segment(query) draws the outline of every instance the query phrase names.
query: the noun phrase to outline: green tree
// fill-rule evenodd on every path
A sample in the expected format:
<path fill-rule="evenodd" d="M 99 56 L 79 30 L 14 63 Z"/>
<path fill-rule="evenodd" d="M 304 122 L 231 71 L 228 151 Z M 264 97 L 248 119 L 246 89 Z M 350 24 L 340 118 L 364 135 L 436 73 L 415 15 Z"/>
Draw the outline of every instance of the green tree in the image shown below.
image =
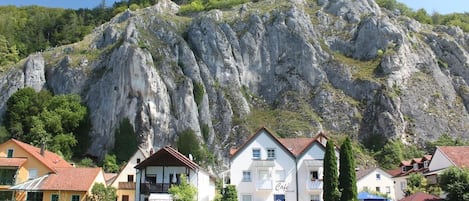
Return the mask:
<path fill-rule="evenodd" d="M 187 156 L 190 154 L 193 156 L 195 161 L 200 164 L 204 165 L 213 164 L 214 162 L 214 158 L 213 154 L 209 151 L 205 144 L 201 145 L 199 140 L 194 131 L 193 131 L 189 129 L 182 132 L 181 133 L 178 138 L 177 143 L 178 151 Z"/>
<path fill-rule="evenodd" d="M 456 201 L 465 201 L 469 200 L 469 170 L 465 168 L 459 168 L 453 166 L 444 171 L 440 176 L 439 180 L 441 189 L 447 193 L 447 200 Z"/>
<path fill-rule="evenodd" d="M 194 186 L 193 186 L 187 182 L 187 179 L 185 175 L 181 175 L 181 181 L 179 185 L 171 185 L 171 186 L 168 190 L 168 191 L 176 201 L 195 201 L 196 199 L 195 194 L 196 196 L 197 190 Z"/>
<path fill-rule="evenodd" d="M 106 187 L 104 184 L 100 183 L 95 183 L 92 188 L 90 197 L 89 198 L 90 201 L 115 201 L 117 198 L 116 190 L 114 187 L 110 186 Z"/>
<path fill-rule="evenodd" d="M 403 156 L 403 152 L 402 148 L 398 142 L 394 140 L 388 140 L 388 141 L 384 146 L 381 151 L 380 151 L 375 155 L 375 159 L 378 161 L 379 165 L 385 169 L 389 169 L 396 168 L 404 158 Z"/>
<path fill-rule="evenodd" d="M 341 193 L 340 201 L 358 201 L 357 195 L 357 191 L 355 169 L 355 163 L 353 154 L 352 149 L 351 141 L 349 137 L 347 137 L 341 146 L 340 151 L 340 155 L 339 178 L 339 189 Z"/>
<path fill-rule="evenodd" d="M 103 168 L 105 172 L 113 173 L 117 173 L 119 170 L 119 166 L 117 165 L 116 156 L 112 154 L 106 154 L 103 161 Z"/>
<path fill-rule="evenodd" d="M 225 201 L 238 201 L 237 196 L 237 191 L 235 186 L 233 185 L 228 185 L 224 188 L 223 192 L 223 196 L 222 200 Z"/>
<path fill-rule="evenodd" d="M 435 185 L 430 185 L 425 177 L 420 173 L 411 173 L 407 179 L 407 187 L 405 191 L 406 196 L 419 192 L 423 192 L 431 194 L 436 196 L 440 196 L 441 190 L 439 186 Z"/>
<path fill-rule="evenodd" d="M 324 187 L 323 191 L 324 191 L 323 195 L 324 201 L 335 201 L 339 200 L 340 196 L 340 193 L 338 189 L 338 177 L 337 162 L 337 158 L 335 152 L 335 147 L 334 143 L 332 139 L 329 139 L 327 142 L 323 164 L 324 170 Z"/>
<path fill-rule="evenodd" d="M 437 140 L 431 142 L 427 142 L 426 145 L 426 150 L 428 153 L 432 153 L 436 150 L 436 146 L 458 146 L 469 145 L 469 142 L 458 137 L 459 138 L 452 138 L 449 134 L 445 133 L 445 134 L 440 135 Z"/>
<path fill-rule="evenodd" d="M 131 156 L 137 151 L 138 147 L 137 137 L 134 131 L 134 129 L 128 118 L 125 118 L 120 124 L 119 128 L 115 130 L 115 143 L 114 147 L 113 152 L 116 155 L 117 163 L 120 164 L 125 161 L 130 159 Z"/>

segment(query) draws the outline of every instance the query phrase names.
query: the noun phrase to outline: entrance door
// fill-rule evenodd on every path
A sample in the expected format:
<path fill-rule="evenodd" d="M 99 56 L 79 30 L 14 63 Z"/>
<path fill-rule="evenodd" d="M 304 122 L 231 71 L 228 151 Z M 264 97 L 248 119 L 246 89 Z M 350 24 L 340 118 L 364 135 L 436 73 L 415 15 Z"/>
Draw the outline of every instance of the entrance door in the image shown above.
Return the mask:
<path fill-rule="evenodd" d="M 285 201 L 285 195 L 277 194 L 278 195 L 274 195 L 274 201 Z"/>

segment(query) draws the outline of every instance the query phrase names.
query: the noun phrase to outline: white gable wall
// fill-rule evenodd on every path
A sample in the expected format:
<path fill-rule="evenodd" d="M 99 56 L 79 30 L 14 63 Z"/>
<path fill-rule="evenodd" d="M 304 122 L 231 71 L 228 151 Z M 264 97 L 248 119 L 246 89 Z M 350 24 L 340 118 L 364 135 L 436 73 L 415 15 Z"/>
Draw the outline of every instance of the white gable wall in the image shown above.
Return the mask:
<path fill-rule="evenodd" d="M 121 182 L 128 182 L 128 175 L 133 175 L 133 177 L 134 177 L 132 182 L 136 182 L 136 169 L 134 168 L 138 163 L 137 164 L 137 159 L 141 159 L 139 160 L 141 161 L 145 160 L 145 156 L 143 154 L 140 150 L 137 150 L 135 154 L 131 157 L 125 166 L 119 173 L 116 178 L 111 185 L 113 187 L 118 188 L 118 183 Z"/>
<path fill-rule="evenodd" d="M 285 200 L 296 200 L 296 167 L 295 160 L 290 153 L 285 150 L 264 131 L 260 131 L 264 133 L 258 134 L 255 139 L 251 139 L 250 143 L 245 145 L 243 149 L 231 160 L 230 173 L 231 184 L 236 186 L 238 194 L 238 200 L 242 201 L 242 196 L 251 196 L 253 201 L 274 201 L 274 195 L 285 195 Z M 252 149 L 259 149 L 261 154 L 261 160 L 253 160 L 252 155 Z M 275 149 L 275 159 L 271 160 L 267 160 L 267 149 L 271 148 Z M 251 181 L 243 181 L 243 171 L 251 172 Z M 283 174 L 285 178 L 279 178 L 275 175 L 281 175 Z"/>
<path fill-rule="evenodd" d="M 443 169 L 448 167 L 453 166 L 452 162 L 442 153 L 440 149 L 436 149 L 436 150 L 429 165 L 429 170 L 430 172 Z"/>
<path fill-rule="evenodd" d="M 395 192 L 394 181 L 391 176 L 387 173 L 380 169 L 375 169 L 375 170 L 371 172 L 357 181 L 357 190 L 358 192 L 367 191 L 366 188 L 370 191 L 378 191 L 378 187 L 380 193 L 387 194 L 392 200 L 396 200 L 395 198 L 396 194 Z"/>

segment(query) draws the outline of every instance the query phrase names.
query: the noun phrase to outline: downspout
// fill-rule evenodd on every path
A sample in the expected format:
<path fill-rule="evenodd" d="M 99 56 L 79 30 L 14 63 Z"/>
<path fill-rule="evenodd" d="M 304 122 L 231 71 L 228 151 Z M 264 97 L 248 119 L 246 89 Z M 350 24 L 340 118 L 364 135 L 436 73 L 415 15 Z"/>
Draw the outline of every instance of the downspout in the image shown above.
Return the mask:
<path fill-rule="evenodd" d="M 299 170 L 298 165 L 298 160 L 295 156 L 295 166 L 296 172 L 295 170 L 296 178 L 296 201 L 300 200 L 299 199 L 299 183 L 298 178 L 299 180 L 298 173 Z"/>

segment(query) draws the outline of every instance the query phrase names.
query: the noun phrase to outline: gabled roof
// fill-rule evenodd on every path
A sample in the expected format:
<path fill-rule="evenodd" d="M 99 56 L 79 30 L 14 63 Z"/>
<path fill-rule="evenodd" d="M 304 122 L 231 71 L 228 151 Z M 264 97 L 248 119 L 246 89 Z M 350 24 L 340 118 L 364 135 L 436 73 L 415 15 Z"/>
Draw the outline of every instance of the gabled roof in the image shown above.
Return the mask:
<path fill-rule="evenodd" d="M 416 192 L 418 193 L 415 193 L 399 200 L 400 201 L 439 201 L 444 200 L 438 197 L 430 194 L 429 194 L 421 192 Z"/>
<path fill-rule="evenodd" d="M 122 174 L 128 174 L 128 172 L 124 172 L 124 171 L 130 163 L 129 163 L 133 158 L 137 156 L 138 152 L 139 153 L 144 157 L 143 160 L 149 157 L 150 156 L 150 152 L 148 150 L 148 152 L 144 150 L 140 147 L 139 146 L 137 150 L 129 159 L 129 161 L 128 161 L 123 165 L 119 171 L 119 173 L 115 174 L 113 178 L 106 179 L 106 184 L 107 182 L 110 186 L 111 185 L 115 182 L 121 182 L 116 179 Z M 107 174 L 109 174 L 110 173 L 105 173 L 105 178 Z M 131 169 L 135 171 L 133 167 Z M 119 183 L 118 184 L 119 186 Z"/>
<path fill-rule="evenodd" d="M 28 144 L 15 139 L 8 140 L 16 144 L 31 155 L 38 160 L 52 171 L 56 172 L 55 171 L 55 168 L 63 168 L 67 167 L 67 168 L 72 167 L 74 167 L 58 155 L 52 152 L 46 150 L 44 151 L 44 155 L 41 155 L 41 149 Z"/>
<path fill-rule="evenodd" d="M 12 190 L 37 191 L 51 190 L 70 191 L 78 191 L 83 192 L 87 191 L 92 188 L 92 186 L 96 179 L 99 173 L 101 173 L 101 168 L 57 168 L 55 173 L 47 174 L 38 178 L 27 181 L 21 184 L 16 185 L 10 188 Z"/>
<path fill-rule="evenodd" d="M 27 160 L 27 158 L 0 158 L 0 167 L 21 167 Z"/>
<path fill-rule="evenodd" d="M 184 166 L 189 168 L 193 170 L 200 169 L 200 167 L 194 162 L 173 148 L 169 146 L 165 146 L 167 147 L 162 148 L 152 155 L 144 160 L 145 161 L 140 162 L 140 164 L 136 165 L 135 168 L 140 169 L 150 166 Z"/>
<path fill-rule="evenodd" d="M 382 173 L 390 178 L 393 176 L 389 172 L 385 171 L 382 169 L 378 167 L 374 167 L 372 168 L 371 168 L 360 170 L 356 172 L 356 177 L 357 181 L 365 177 L 371 173 L 375 171 L 378 171 Z"/>
<path fill-rule="evenodd" d="M 456 166 L 459 167 L 469 167 L 469 157 L 466 156 L 469 154 L 469 146 L 437 146 L 437 150 L 441 150 L 439 151 L 451 162 Z"/>
<path fill-rule="evenodd" d="M 278 143 L 279 147 L 283 148 L 286 152 L 290 154 L 294 157 L 299 157 L 309 149 L 313 144 L 318 143 L 324 148 L 326 146 L 322 142 L 322 140 L 327 138 L 322 132 L 317 134 L 314 138 L 277 138 L 269 129 L 265 127 L 261 127 L 243 144 L 237 149 L 230 149 L 230 155 L 232 159 L 240 152 L 249 144 L 259 135 L 265 131 L 266 134 L 273 139 L 274 142 Z"/>

